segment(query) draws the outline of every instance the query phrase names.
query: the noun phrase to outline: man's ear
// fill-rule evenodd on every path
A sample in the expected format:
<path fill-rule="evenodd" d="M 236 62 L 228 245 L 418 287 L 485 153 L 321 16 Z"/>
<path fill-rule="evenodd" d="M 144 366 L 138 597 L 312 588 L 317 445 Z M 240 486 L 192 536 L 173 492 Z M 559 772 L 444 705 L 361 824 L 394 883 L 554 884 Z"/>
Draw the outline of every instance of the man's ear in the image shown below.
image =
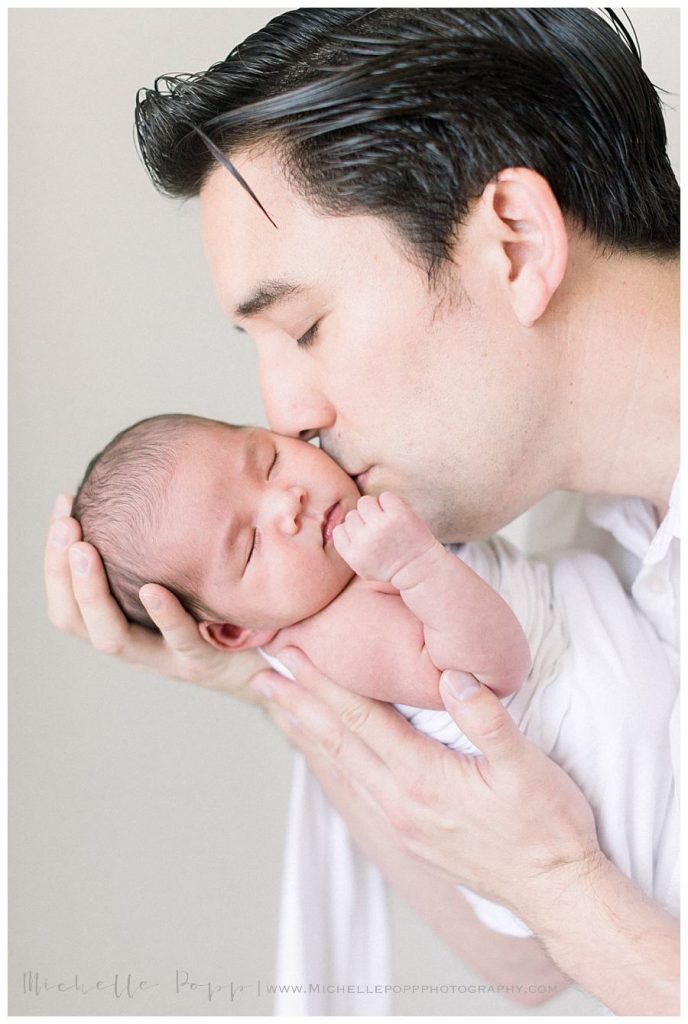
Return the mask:
<path fill-rule="evenodd" d="M 233 625 L 229 623 L 202 621 L 199 625 L 199 629 L 204 639 L 218 650 L 227 652 L 234 651 L 248 650 L 267 644 L 275 637 L 277 630 L 257 630 Z"/>
<path fill-rule="evenodd" d="M 538 173 L 528 168 L 509 168 L 499 172 L 486 188 L 481 198 L 481 212 L 493 240 L 497 240 L 502 256 L 503 279 L 508 298 L 518 320 L 523 326 L 530 327 L 542 316 L 564 276 L 568 255 L 568 237 L 561 209 L 547 181 Z"/>

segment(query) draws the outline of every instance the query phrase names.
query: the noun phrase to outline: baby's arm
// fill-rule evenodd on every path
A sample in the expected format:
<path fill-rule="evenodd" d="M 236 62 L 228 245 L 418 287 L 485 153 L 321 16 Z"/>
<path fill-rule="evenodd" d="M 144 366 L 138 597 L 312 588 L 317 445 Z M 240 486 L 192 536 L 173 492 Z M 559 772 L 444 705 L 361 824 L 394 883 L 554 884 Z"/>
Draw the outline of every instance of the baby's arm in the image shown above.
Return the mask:
<path fill-rule="evenodd" d="M 517 690 L 528 674 L 531 662 L 527 640 L 514 614 L 502 598 L 461 560 L 443 548 L 423 521 L 397 496 L 386 492 L 379 497 L 364 496 L 332 535 L 338 552 L 362 578 L 391 583 L 409 609 L 423 623 L 425 642 L 429 657 L 438 670 L 457 669 L 469 672 L 503 698 Z"/>

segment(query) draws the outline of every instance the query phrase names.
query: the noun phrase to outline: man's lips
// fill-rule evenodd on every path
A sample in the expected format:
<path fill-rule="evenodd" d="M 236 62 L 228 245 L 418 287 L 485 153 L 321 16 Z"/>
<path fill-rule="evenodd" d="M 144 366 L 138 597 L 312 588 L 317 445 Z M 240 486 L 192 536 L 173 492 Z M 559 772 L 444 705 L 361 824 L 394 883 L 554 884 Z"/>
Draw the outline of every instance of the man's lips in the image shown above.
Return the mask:
<path fill-rule="evenodd" d="M 338 501 L 326 511 L 321 525 L 321 529 L 323 540 L 323 548 L 331 541 L 334 528 L 343 522 L 345 515 L 344 509 Z"/>
<path fill-rule="evenodd" d="M 353 478 L 359 489 L 363 493 L 365 490 L 366 483 L 368 475 L 372 467 L 370 467 L 364 471 L 354 475 Z"/>

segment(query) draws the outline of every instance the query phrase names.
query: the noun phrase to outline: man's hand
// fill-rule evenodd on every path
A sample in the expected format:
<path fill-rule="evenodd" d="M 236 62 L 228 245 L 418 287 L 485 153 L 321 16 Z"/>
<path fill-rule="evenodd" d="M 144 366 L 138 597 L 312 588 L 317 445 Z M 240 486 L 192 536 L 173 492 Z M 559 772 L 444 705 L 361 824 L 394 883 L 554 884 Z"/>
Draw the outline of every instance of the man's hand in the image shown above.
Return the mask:
<path fill-rule="evenodd" d="M 527 921 L 530 905 L 539 898 L 543 878 L 569 867 L 583 879 L 588 872 L 594 872 L 601 857 L 592 812 L 576 783 L 522 735 L 496 696 L 470 676 L 459 673 L 444 673 L 440 690 L 448 711 L 484 757 L 461 756 L 414 730 L 391 706 L 345 691 L 321 675 L 301 652 L 290 649 L 279 656 L 297 678 L 297 684 L 263 672 L 253 682 L 259 694 L 266 683 L 271 691 L 267 702 L 288 715 L 275 716 L 278 724 L 309 761 L 345 777 L 357 798 L 365 801 L 394 828 L 401 847 L 445 880 L 464 885 L 508 906 Z M 449 688 L 447 679 L 466 686 L 458 699 Z"/>
<path fill-rule="evenodd" d="M 650 1015 L 679 1013 L 678 922 L 651 900 L 601 854 L 597 841 L 592 811 L 572 779 L 521 735 L 496 696 L 467 674 L 444 672 L 440 691 L 448 711 L 484 756 L 462 757 L 415 731 L 392 707 L 341 689 L 320 674 L 299 650 L 280 651 L 280 658 L 297 679 L 293 683 L 272 672 L 259 673 L 251 683 L 272 717 L 293 744 L 301 750 L 317 777 L 338 794 L 349 788 L 352 802 L 363 803 L 395 839 L 400 851 L 438 879 L 461 884 L 507 905 L 530 926 L 558 967 L 618 1014 Z M 347 821 L 346 801 L 337 803 Z"/>
<path fill-rule="evenodd" d="M 333 530 L 333 543 L 338 552 L 361 578 L 382 582 L 394 582 L 394 577 L 404 568 L 440 546 L 423 520 L 405 504 L 401 498 L 386 491 L 378 497 L 367 495 L 359 499 L 356 509 L 349 512 L 342 523 Z"/>
<path fill-rule="evenodd" d="M 512 1001 L 525 1006 L 541 1005 L 568 988 L 570 981 L 553 963 L 536 938 L 515 938 L 497 933 L 480 922 L 458 888 L 440 878 L 403 849 L 394 830 L 378 811 L 357 797 L 343 774 L 333 773 L 330 766 L 319 762 L 315 753 L 308 765 L 319 782 L 328 800 L 344 819 L 351 836 L 367 858 L 378 866 L 386 879 L 456 956 L 491 985 L 499 986 Z M 281 716 L 279 708 L 269 707 L 270 715 Z"/>
<path fill-rule="evenodd" d="M 79 523 L 69 516 L 73 499 L 68 495 L 61 495 L 54 506 L 44 561 L 49 620 L 60 630 L 89 640 L 97 650 L 120 657 L 134 665 L 162 675 L 228 692 L 249 700 L 255 700 L 247 685 L 249 677 L 265 663 L 255 652 L 224 654 L 205 642 L 199 632 L 198 625 L 169 591 L 158 585 L 150 584 L 141 589 L 143 604 L 162 635 L 128 622 L 111 594 L 101 559 L 93 546 L 82 541 Z"/>

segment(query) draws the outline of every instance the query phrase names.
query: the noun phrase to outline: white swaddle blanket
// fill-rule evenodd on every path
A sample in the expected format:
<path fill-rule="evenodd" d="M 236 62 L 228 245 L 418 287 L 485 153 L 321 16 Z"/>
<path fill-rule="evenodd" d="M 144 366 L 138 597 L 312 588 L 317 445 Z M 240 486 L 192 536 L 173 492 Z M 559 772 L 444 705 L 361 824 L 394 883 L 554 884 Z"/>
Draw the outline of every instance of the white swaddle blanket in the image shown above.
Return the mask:
<path fill-rule="evenodd" d="M 676 793 L 667 735 L 678 682 L 657 635 L 629 600 L 608 564 L 593 554 L 567 554 L 550 565 L 528 561 L 502 539 L 457 548 L 455 552 L 504 597 L 520 620 L 531 646 L 534 667 L 520 691 L 503 702 L 522 731 L 576 780 L 594 810 L 601 848 L 618 867 L 671 913 L 678 913 L 678 819 Z M 351 841 L 345 823 L 328 802 L 300 756 L 296 758 L 287 835 L 277 959 L 277 983 L 286 989 L 276 998 L 276 1015 L 390 1014 L 389 946 L 384 879 Z M 414 727 L 462 754 L 479 754 L 447 713 L 396 705 Z M 515 936 L 531 935 L 527 926 L 508 910 L 461 887 L 479 918 L 492 929 Z M 264 655 L 273 667 L 289 676 L 276 659 Z"/>

